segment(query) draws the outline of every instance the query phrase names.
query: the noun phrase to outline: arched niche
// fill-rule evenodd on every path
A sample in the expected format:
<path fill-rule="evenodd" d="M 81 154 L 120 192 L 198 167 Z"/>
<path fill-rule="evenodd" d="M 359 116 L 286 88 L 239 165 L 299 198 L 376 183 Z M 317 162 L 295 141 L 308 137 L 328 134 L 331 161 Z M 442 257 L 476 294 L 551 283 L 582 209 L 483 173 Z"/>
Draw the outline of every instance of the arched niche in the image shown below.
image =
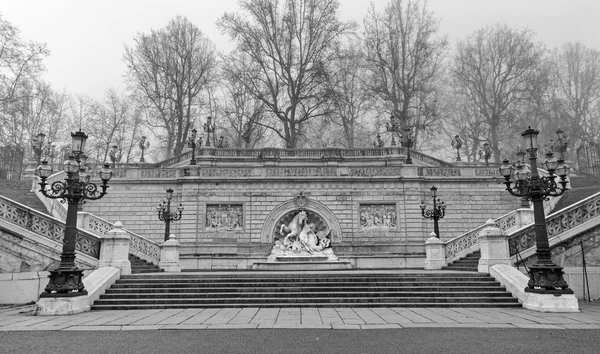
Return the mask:
<path fill-rule="evenodd" d="M 306 205 L 301 209 L 297 207 L 295 199 L 291 199 L 277 206 L 266 218 L 261 231 L 261 243 L 274 243 L 275 231 L 279 231 L 280 224 L 288 224 L 296 214 L 304 209 L 308 214 L 308 218 L 309 222 L 313 222 L 321 228 L 327 227 L 331 229 L 330 240 L 334 243 L 341 242 L 341 228 L 337 219 L 330 209 L 321 203 L 313 200 L 307 200 Z"/>

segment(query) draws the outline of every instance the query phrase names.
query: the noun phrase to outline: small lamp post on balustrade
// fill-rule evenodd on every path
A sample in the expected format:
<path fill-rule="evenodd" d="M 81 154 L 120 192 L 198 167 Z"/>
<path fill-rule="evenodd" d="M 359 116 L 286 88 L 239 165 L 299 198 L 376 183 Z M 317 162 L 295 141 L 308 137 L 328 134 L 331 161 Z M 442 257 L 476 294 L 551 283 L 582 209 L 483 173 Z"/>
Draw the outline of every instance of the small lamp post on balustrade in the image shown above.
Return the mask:
<path fill-rule="evenodd" d="M 437 189 L 434 185 L 430 189 L 433 202 L 433 209 L 427 209 L 426 210 L 427 206 L 424 201 L 421 203 L 420 207 L 422 211 L 422 216 L 427 219 L 433 219 L 434 223 L 434 232 L 437 238 L 440 239 L 438 220 L 445 216 L 445 212 L 446 206 L 444 202 L 440 200 L 437 196 Z"/>
<path fill-rule="evenodd" d="M 40 297 L 73 297 L 87 294 L 82 281 L 83 277 L 82 270 L 77 268 L 75 261 L 76 257 L 77 219 L 78 205 L 85 200 L 98 200 L 104 196 L 108 187 L 108 182 L 112 176 L 112 172 L 108 164 L 104 165 L 99 174 L 102 181 L 101 192 L 96 184 L 89 182 L 89 176 L 84 173 L 80 175 L 82 159 L 87 135 L 83 132 L 71 133 L 72 139 L 72 151 L 70 157 L 63 163 L 63 168 L 67 175 L 64 181 L 53 181 L 49 189 L 45 188 L 48 186 L 47 179 L 53 173 L 52 168 L 47 161 L 42 161 L 37 170 L 38 175 L 41 179 L 40 186 L 40 191 L 46 198 L 59 199 L 68 203 L 68 208 L 60 263 L 58 268 L 50 272 L 48 285 L 46 286 L 45 291 Z"/>
<path fill-rule="evenodd" d="M 196 139 L 197 135 L 197 131 L 194 127 L 191 131 L 191 134 L 187 142 L 188 147 L 192 149 L 192 155 L 190 163 L 190 165 L 196 165 L 197 163 L 195 156 L 196 147 L 201 145 L 201 143 L 197 145 Z"/>
<path fill-rule="evenodd" d="M 210 135 L 214 133 L 216 129 L 216 125 L 213 123 L 212 122 L 212 117 L 208 116 L 210 117 L 207 117 L 207 122 L 203 125 L 203 129 L 206 134 L 207 132 L 207 137 L 205 145 L 206 147 L 210 147 Z"/>
<path fill-rule="evenodd" d="M 145 162 L 144 155 L 144 151 L 148 149 L 150 145 L 150 144 L 149 140 L 147 143 L 146 138 L 146 136 L 142 136 L 140 141 L 138 145 L 141 150 L 141 155 L 140 162 Z"/>
<path fill-rule="evenodd" d="M 405 131 L 404 139 L 401 143 L 402 146 L 407 148 L 407 153 L 406 164 L 412 164 L 411 151 L 412 145 L 413 147 L 413 137 L 411 128 L 406 128 Z"/>
<path fill-rule="evenodd" d="M 395 139 L 395 135 L 398 135 L 399 140 L 400 140 L 402 136 L 401 131 L 402 130 L 401 126 L 401 122 L 399 118 L 392 114 L 390 117 L 390 122 L 386 122 L 386 131 L 392 133 L 391 147 L 392 146 L 396 146 L 397 144 Z"/>
<path fill-rule="evenodd" d="M 569 141 L 568 137 L 564 135 L 564 132 L 560 129 L 555 132 L 557 136 L 557 141 L 551 140 L 550 143 L 550 148 L 555 152 L 559 152 L 560 154 L 560 159 L 564 161 L 564 156 L 566 151 L 568 147 Z"/>
<path fill-rule="evenodd" d="M 169 239 L 170 231 L 170 223 L 173 221 L 177 221 L 181 219 L 183 208 L 182 203 L 177 207 L 177 211 L 171 211 L 171 202 L 173 191 L 171 188 L 166 189 L 167 195 L 166 201 L 163 200 L 156 209 L 158 213 L 158 219 L 165 222 L 164 242 Z"/>
<path fill-rule="evenodd" d="M 451 140 L 451 145 L 457 152 L 457 156 L 456 161 L 459 162 L 461 161 L 460 150 L 462 146 L 462 141 L 459 135 L 456 135 L 452 141 Z"/>
<path fill-rule="evenodd" d="M 41 161 L 42 154 L 44 153 L 45 141 L 44 141 L 46 136 L 45 134 L 40 132 L 37 136 L 33 138 L 31 143 L 32 149 L 34 153 L 36 156 L 36 162 L 38 166 L 40 165 Z"/>
<path fill-rule="evenodd" d="M 122 153 L 119 149 L 117 145 L 113 145 L 111 148 L 111 150 L 109 152 L 109 158 L 111 159 L 112 163 L 112 169 L 115 169 L 115 163 L 119 161 L 120 161 L 121 157 L 122 157 Z"/>
<path fill-rule="evenodd" d="M 493 151 L 491 148 L 490 144 L 487 142 L 486 141 L 483 145 L 483 151 L 481 148 L 478 152 L 478 154 L 481 160 L 483 158 L 485 161 L 486 167 L 489 166 L 489 159 L 491 158 Z"/>
<path fill-rule="evenodd" d="M 534 227 L 536 247 L 536 262 L 529 267 L 529 275 L 530 279 L 524 291 L 534 293 L 559 295 L 566 294 L 574 294 L 563 277 L 563 268 L 553 263 L 550 250 L 547 229 L 544 212 L 543 200 L 551 196 L 555 197 L 564 194 L 568 182 L 566 178 L 569 172 L 569 168 L 562 159 L 558 160 L 549 151 L 543 164 L 550 175 L 540 177 L 537 166 L 537 137 L 540 132 L 529 127 L 522 135 L 525 141 L 525 146 L 529 154 L 530 168 L 525 164 L 520 163 L 515 166 L 511 165 L 508 160 L 504 160 L 499 172 L 505 177 L 506 190 L 512 195 L 519 197 L 524 197 L 532 201 L 534 214 Z M 560 179 L 557 184 L 557 175 Z"/>

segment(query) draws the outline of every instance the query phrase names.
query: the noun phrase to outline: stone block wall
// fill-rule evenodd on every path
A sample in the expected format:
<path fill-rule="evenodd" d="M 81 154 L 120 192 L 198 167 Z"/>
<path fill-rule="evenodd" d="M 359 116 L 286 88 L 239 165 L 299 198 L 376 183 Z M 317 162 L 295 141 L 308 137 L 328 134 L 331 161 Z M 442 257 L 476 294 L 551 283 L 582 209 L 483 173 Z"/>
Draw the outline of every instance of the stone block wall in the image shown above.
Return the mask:
<path fill-rule="evenodd" d="M 332 241 L 332 246 L 339 257 L 423 257 L 425 240 L 433 230 L 433 221 L 422 218 L 419 206 L 423 200 L 430 209 L 432 204 L 429 188 L 434 184 L 438 189 L 438 197 L 446 203 L 446 216 L 439 221 L 441 240 L 448 240 L 480 225 L 490 218 L 496 218 L 518 207 L 518 200 L 507 193 L 498 175 L 477 176 L 468 170 L 459 176 L 435 175 L 430 172 L 418 174 L 416 168 L 408 169 L 403 177 L 385 175 L 379 176 L 283 176 L 269 177 L 269 173 L 247 169 L 247 176 L 240 176 L 228 169 L 229 176 L 213 176 L 204 176 L 201 167 L 196 171 L 180 171 L 167 177 L 137 173 L 138 178 L 131 178 L 125 173 L 111 181 L 108 193 L 102 200 L 88 202 L 84 207 L 86 211 L 112 222 L 121 221 L 125 228 L 161 243 L 164 236 L 164 223 L 157 218 L 156 206 L 167 196 L 165 190 L 170 187 L 174 190 L 172 210 L 181 202 L 184 207 L 182 220 L 171 223 L 171 233 L 175 233 L 182 246 L 181 252 L 182 258 L 232 258 L 230 263 L 244 264 L 243 258 L 265 259 L 273 244 L 272 229 L 265 230 L 265 221 L 275 216 L 281 206 L 289 204 L 302 191 L 308 199 L 307 211 L 330 214 L 339 226 L 341 232 Z M 240 226 L 230 230 L 210 228 L 207 224 L 207 210 L 220 207 L 224 209 L 233 207 L 243 209 Z M 369 207 L 395 211 L 395 224 L 389 227 L 390 220 L 381 221 L 378 227 L 361 225 L 361 211 Z"/>

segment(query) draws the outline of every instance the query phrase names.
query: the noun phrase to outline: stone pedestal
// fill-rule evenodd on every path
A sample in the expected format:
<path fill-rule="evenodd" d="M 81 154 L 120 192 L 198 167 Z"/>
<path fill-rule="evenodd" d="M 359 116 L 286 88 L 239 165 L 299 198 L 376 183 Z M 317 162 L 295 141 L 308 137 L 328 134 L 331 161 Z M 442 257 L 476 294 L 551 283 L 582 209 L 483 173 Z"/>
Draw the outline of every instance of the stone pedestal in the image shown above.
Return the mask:
<path fill-rule="evenodd" d="M 39 299 L 36 304 L 36 309 L 34 313 L 36 315 L 48 316 L 57 315 L 70 315 L 88 311 L 91 309 L 89 295 L 82 295 L 84 296 L 68 297 L 44 297 Z"/>
<path fill-rule="evenodd" d="M 478 272 L 489 273 L 489 269 L 492 265 L 501 264 L 511 265 L 511 262 L 508 243 L 508 238 L 503 231 L 496 226 L 493 220 L 489 219 L 486 223 L 486 225 L 483 230 L 479 233 L 479 240 L 481 255 L 478 267 Z"/>
<path fill-rule="evenodd" d="M 179 260 L 180 244 L 176 239 L 174 234 L 169 235 L 169 240 L 165 241 L 161 246 L 160 255 L 159 268 L 167 272 L 181 272 L 181 265 Z"/>
<path fill-rule="evenodd" d="M 428 238 L 425 243 L 426 254 L 425 267 L 426 270 L 437 270 L 442 269 L 442 267 L 446 265 L 445 257 L 444 244 L 439 238 L 438 239 L 433 231 Z"/>
<path fill-rule="evenodd" d="M 114 225 L 112 230 L 103 238 L 98 267 L 114 267 L 120 269 L 122 275 L 127 275 L 131 274 L 131 265 L 128 259 L 130 240 L 130 236 L 123 229 L 123 224 L 118 220 Z"/>

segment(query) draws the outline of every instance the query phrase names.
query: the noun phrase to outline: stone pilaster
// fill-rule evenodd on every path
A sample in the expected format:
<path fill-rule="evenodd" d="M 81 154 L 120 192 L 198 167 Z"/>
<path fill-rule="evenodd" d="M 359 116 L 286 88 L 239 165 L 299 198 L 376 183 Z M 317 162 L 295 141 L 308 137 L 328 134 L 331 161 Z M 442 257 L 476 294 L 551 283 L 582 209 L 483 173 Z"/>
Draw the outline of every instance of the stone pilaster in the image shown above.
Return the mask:
<path fill-rule="evenodd" d="M 126 275 L 131 274 L 131 265 L 128 259 L 130 240 L 130 236 L 123 229 L 123 224 L 118 220 L 114 225 L 112 230 L 102 239 L 102 246 L 100 252 L 100 257 L 98 265 L 100 267 L 114 267 L 120 269 L 122 275 Z"/>
<path fill-rule="evenodd" d="M 181 272 L 181 265 L 179 260 L 180 244 L 176 239 L 175 235 L 171 234 L 168 240 L 161 244 L 160 259 L 158 266 L 166 272 Z"/>
<path fill-rule="evenodd" d="M 490 272 L 489 268 L 493 265 L 498 264 L 502 264 L 511 265 L 511 262 L 508 243 L 508 237 L 503 231 L 496 226 L 493 220 L 489 219 L 486 223 L 485 227 L 479 234 L 479 240 L 481 255 L 479 262 L 478 269 L 479 272 L 488 273 Z"/>
<path fill-rule="evenodd" d="M 425 267 L 426 270 L 437 270 L 442 269 L 442 267 L 446 265 L 445 257 L 444 244 L 439 238 L 438 239 L 433 231 L 428 238 L 425 243 L 426 254 Z"/>

